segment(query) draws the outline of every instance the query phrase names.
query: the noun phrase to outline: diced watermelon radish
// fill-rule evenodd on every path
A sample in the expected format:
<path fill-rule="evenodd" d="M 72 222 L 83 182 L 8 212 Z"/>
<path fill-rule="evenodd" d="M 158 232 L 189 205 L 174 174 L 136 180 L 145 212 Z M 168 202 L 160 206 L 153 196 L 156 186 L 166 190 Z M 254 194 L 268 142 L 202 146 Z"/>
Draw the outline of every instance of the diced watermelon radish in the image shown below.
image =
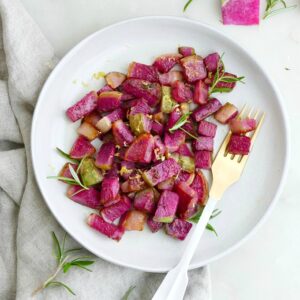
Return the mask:
<path fill-rule="evenodd" d="M 191 55 L 193 56 L 188 56 L 181 59 L 180 62 L 183 68 L 184 74 L 185 77 L 187 81 L 192 83 L 193 82 L 206 78 L 207 74 L 207 73 L 202 57 L 201 57 L 197 55 Z"/>
<path fill-rule="evenodd" d="M 212 164 L 212 160 L 211 153 L 212 152 L 208 151 L 202 150 L 204 151 L 196 151 L 195 154 L 195 164 L 196 168 L 205 169 L 210 169 Z"/>
<path fill-rule="evenodd" d="M 152 167 L 150 170 L 143 172 L 143 175 L 142 175 L 144 179 L 150 186 L 154 186 L 161 182 L 166 180 L 173 176 L 177 175 L 180 171 L 180 169 L 181 169 L 179 165 L 173 158 L 170 158 Z"/>
<path fill-rule="evenodd" d="M 137 210 L 142 211 L 148 213 L 154 213 L 156 204 L 155 201 L 154 196 L 154 192 L 152 188 L 148 188 L 139 192 L 135 195 L 134 204 L 134 208 Z"/>
<path fill-rule="evenodd" d="M 82 136 L 86 137 L 87 139 L 91 141 L 95 139 L 95 138 L 99 136 L 100 132 L 93 126 L 89 123 L 87 122 L 83 122 L 77 130 L 77 133 Z"/>
<path fill-rule="evenodd" d="M 130 175 L 127 181 L 126 181 L 121 184 L 121 189 L 123 193 L 127 193 L 136 192 L 142 190 L 146 188 L 146 184 L 144 180 L 142 179 L 140 174 L 135 174 L 137 175 Z"/>
<path fill-rule="evenodd" d="M 195 177 L 190 187 L 196 191 L 196 195 L 198 199 L 198 203 L 204 206 L 208 198 L 208 185 L 207 181 L 205 177 L 201 171 L 198 171 L 195 175 Z"/>
<path fill-rule="evenodd" d="M 121 160 L 121 165 L 120 174 L 122 177 L 123 178 L 127 180 L 132 173 L 136 168 L 136 166 L 134 162 L 122 161 Z"/>
<path fill-rule="evenodd" d="M 176 183 L 183 182 L 184 182 L 188 185 L 191 185 L 192 181 L 193 182 L 195 175 L 195 173 L 191 173 L 186 171 L 181 170 L 178 177 L 177 176 Z"/>
<path fill-rule="evenodd" d="M 190 148 L 189 144 L 185 143 L 184 143 L 182 144 L 181 144 L 176 152 L 180 155 L 185 156 L 192 157 L 194 156 L 192 150 Z"/>
<path fill-rule="evenodd" d="M 125 92 L 126 92 L 133 95 L 138 98 L 143 98 L 147 101 L 150 106 L 154 106 L 160 101 L 162 93 L 161 92 L 161 88 L 160 84 L 156 83 L 153 83 L 149 81 L 138 79 L 127 79 L 123 84 L 123 88 Z"/>
<path fill-rule="evenodd" d="M 127 102 L 130 100 L 134 99 L 135 97 L 132 95 L 128 93 L 122 92 L 121 102 L 122 100 L 123 104 L 122 102 L 121 105 L 124 104 L 124 101 Z"/>
<path fill-rule="evenodd" d="M 152 126 L 152 121 L 149 116 L 143 113 L 136 113 L 138 114 L 130 115 L 129 116 L 129 122 L 131 130 L 136 136 L 139 136 L 141 134 L 146 133 L 150 133 Z"/>
<path fill-rule="evenodd" d="M 153 218 L 148 218 L 147 223 L 148 226 L 152 233 L 158 232 L 163 226 L 163 223 L 154 221 Z"/>
<path fill-rule="evenodd" d="M 97 103 L 97 107 L 98 111 L 103 112 L 111 111 L 116 109 L 120 107 L 121 103 L 121 99 L 122 95 L 120 92 L 114 91 L 109 91 L 107 92 L 103 92 L 99 95 Z"/>
<path fill-rule="evenodd" d="M 114 162 L 113 163 L 110 169 L 106 171 L 108 172 L 105 173 L 105 175 L 107 178 L 118 177 L 119 175 L 119 167 L 118 163 Z"/>
<path fill-rule="evenodd" d="M 203 136 L 210 137 L 215 137 L 217 128 L 217 125 L 214 124 L 210 122 L 203 120 L 199 122 L 198 129 L 198 133 Z"/>
<path fill-rule="evenodd" d="M 103 176 L 99 169 L 95 166 L 95 162 L 93 158 L 86 158 L 81 161 L 80 172 L 80 176 L 84 185 L 88 187 L 91 186 L 98 184 L 102 181 L 103 177 Z"/>
<path fill-rule="evenodd" d="M 105 222 L 103 218 L 93 213 L 88 217 L 88 218 L 87 222 L 90 227 L 98 231 L 104 235 L 115 240 L 119 241 L 124 233 L 124 229 L 121 228 L 113 224 L 108 224 L 110 223 Z"/>
<path fill-rule="evenodd" d="M 179 103 L 191 101 L 193 98 L 193 93 L 190 87 L 186 85 L 181 81 L 177 81 L 173 84 L 171 93 L 174 100 Z"/>
<path fill-rule="evenodd" d="M 179 200 L 177 209 L 177 213 L 180 218 L 187 219 L 193 215 L 195 214 L 197 207 L 198 197 L 197 199 L 196 191 L 191 188 L 186 182 L 179 182 L 179 183 L 175 185 L 175 191 L 178 195 L 179 196 Z"/>
<path fill-rule="evenodd" d="M 129 109 L 129 115 L 134 115 L 139 113 L 150 114 L 151 112 L 151 107 L 150 107 L 145 99 L 141 98 L 142 99 L 138 99 L 137 103 Z"/>
<path fill-rule="evenodd" d="M 132 211 L 128 211 L 121 219 L 120 223 L 120 227 L 127 231 L 141 231 L 144 229 L 144 225 L 146 221 L 147 217 L 147 215 L 143 212 L 135 210 L 130 210 Z"/>
<path fill-rule="evenodd" d="M 260 4 L 259 0 L 243 0 L 245 1 L 237 0 L 222 0 L 222 16 L 224 25 L 255 25 L 259 24 L 259 6 Z"/>
<path fill-rule="evenodd" d="M 129 78 L 139 79 L 151 82 L 158 82 L 158 75 L 156 70 L 157 69 L 152 66 L 146 65 L 141 63 L 133 62 L 129 64 L 127 76 Z"/>
<path fill-rule="evenodd" d="M 97 96 L 96 92 L 92 91 L 86 95 L 79 101 L 75 104 L 69 108 L 67 109 L 66 113 L 69 118 L 72 122 L 74 122 L 84 117 L 93 111 L 97 106 Z"/>
<path fill-rule="evenodd" d="M 105 206 L 109 206 L 118 202 L 120 199 L 121 198 L 117 197 L 120 188 L 119 179 L 118 177 L 105 177 L 102 182 L 101 189 L 100 199 L 100 203 Z"/>
<path fill-rule="evenodd" d="M 185 142 L 185 136 L 186 136 L 184 132 L 180 130 L 177 130 L 172 133 L 166 132 L 165 135 L 164 139 L 164 143 L 168 152 L 171 153 L 177 151 L 181 145 Z"/>
<path fill-rule="evenodd" d="M 193 99 L 194 103 L 199 104 L 203 104 L 207 103 L 208 99 L 208 86 L 201 80 L 200 80 L 196 82 L 194 88 L 194 92 Z"/>
<path fill-rule="evenodd" d="M 158 136 L 162 136 L 164 130 L 164 126 L 160 123 L 156 121 L 153 121 L 152 124 L 151 131 L 155 134 L 160 135 Z"/>
<path fill-rule="evenodd" d="M 234 119 L 230 121 L 230 129 L 232 133 L 237 134 L 244 134 L 248 132 L 252 131 L 256 129 L 257 123 L 255 119 L 247 118 L 245 119 Z"/>
<path fill-rule="evenodd" d="M 159 199 L 157 207 L 153 220 L 157 222 L 167 223 L 171 223 L 174 220 L 178 204 L 179 198 L 177 194 L 173 192 L 166 190 L 164 191 L 163 191 Z"/>
<path fill-rule="evenodd" d="M 102 88 L 97 91 L 97 95 L 99 96 L 102 92 L 113 91 L 113 90 L 110 86 L 106 84 L 106 85 L 102 87 Z"/>
<path fill-rule="evenodd" d="M 184 47 L 179 47 L 178 50 L 179 53 L 184 57 L 195 55 L 195 49 L 191 47 L 182 46 Z"/>
<path fill-rule="evenodd" d="M 127 161 L 145 163 L 150 163 L 152 158 L 152 155 L 154 147 L 154 140 L 152 135 L 150 134 L 144 133 L 146 134 L 142 134 L 136 138 L 127 150 L 125 154 L 125 160 Z"/>
<path fill-rule="evenodd" d="M 65 163 L 63 167 L 59 173 L 58 176 L 63 177 L 69 178 L 73 179 L 73 177 L 70 171 L 69 165 L 71 165 L 75 171 L 77 170 L 78 166 L 78 164 L 70 163 Z"/>
<path fill-rule="evenodd" d="M 100 213 L 102 217 L 107 223 L 111 223 L 113 222 L 120 217 L 130 209 L 131 205 L 131 203 L 128 197 L 124 195 L 123 194 L 120 198 L 120 201 L 110 206 L 103 208 L 100 212 Z"/>
<path fill-rule="evenodd" d="M 183 75 L 181 71 L 175 71 L 175 70 L 167 73 L 161 74 L 159 74 L 159 82 L 162 84 L 160 85 L 171 86 L 177 81 L 182 81 L 183 79 Z"/>
<path fill-rule="evenodd" d="M 174 238 L 181 240 L 184 240 L 188 234 L 192 226 L 192 224 L 184 220 L 180 219 L 175 219 L 171 224 L 167 224 L 165 228 L 166 228 L 166 233 Z"/>
<path fill-rule="evenodd" d="M 153 161 L 156 162 L 164 159 L 165 151 L 166 153 L 166 148 L 159 135 L 153 137 L 154 139 L 154 146 L 152 158 Z"/>
<path fill-rule="evenodd" d="M 101 119 L 101 116 L 99 112 L 95 111 L 92 112 L 84 117 L 83 122 L 86 122 L 90 124 L 95 127 L 96 127 L 97 122 Z"/>
<path fill-rule="evenodd" d="M 70 156 L 75 159 L 82 159 L 83 157 L 92 156 L 96 151 L 95 147 L 91 144 L 89 140 L 82 136 L 79 136 L 74 143 L 70 151 Z"/>
<path fill-rule="evenodd" d="M 173 127 L 179 119 L 181 117 L 182 113 L 178 107 L 176 107 L 169 115 L 169 116 L 166 126 L 166 130 L 167 130 Z"/>
<path fill-rule="evenodd" d="M 117 120 L 117 121 L 113 123 L 112 127 L 112 131 L 115 141 L 119 146 L 124 147 L 125 145 L 125 147 L 132 143 L 132 142 L 134 138 L 131 132 L 126 124 L 121 120 Z"/>
<path fill-rule="evenodd" d="M 213 114 L 220 109 L 222 105 L 219 100 L 215 99 L 217 98 L 212 98 L 206 104 L 202 105 L 194 111 L 192 115 L 195 120 L 196 121 L 198 122 L 204 119 Z"/>
<path fill-rule="evenodd" d="M 219 68 L 223 68 L 222 67 L 219 61 L 220 61 L 220 55 L 217 53 L 212 53 L 210 54 L 204 58 L 204 62 L 207 70 L 209 72 L 213 72 L 213 73 L 217 71 L 219 65 Z"/>
<path fill-rule="evenodd" d="M 251 140 L 250 138 L 246 136 L 242 136 L 234 134 L 232 135 L 231 136 L 228 145 L 228 152 L 232 154 L 236 154 L 245 155 L 249 154 L 251 145 Z"/>
<path fill-rule="evenodd" d="M 111 72 L 107 74 L 106 73 L 105 79 L 107 83 L 111 88 L 115 89 L 119 87 L 126 79 L 126 75 L 122 73 L 118 72 Z"/>
<path fill-rule="evenodd" d="M 95 165 L 99 168 L 103 170 L 107 170 L 111 169 L 113 163 L 115 152 L 115 147 L 114 143 L 110 142 L 106 142 L 108 143 L 103 143 L 100 148 L 96 158 Z"/>
<path fill-rule="evenodd" d="M 174 186 L 175 180 L 175 178 L 173 177 L 169 177 L 171 178 L 164 180 L 166 181 L 160 182 L 157 186 L 157 188 L 160 190 L 172 190 Z"/>
<path fill-rule="evenodd" d="M 96 126 L 99 130 L 101 133 L 105 133 L 109 131 L 112 127 L 112 123 L 120 119 L 123 119 L 124 117 L 124 111 L 120 108 L 118 108 L 100 119 L 96 124 Z"/>
<path fill-rule="evenodd" d="M 228 123 L 230 121 L 236 117 L 238 113 L 238 109 L 232 104 L 228 102 L 224 105 L 215 113 L 214 118 L 221 123 L 224 124 Z"/>
<path fill-rule="evenodd" d="M 214 142 L 213 138 L 209 137 L 199 137 L 198 139 L 193 142 L 194 149 L 196 150 L 200 150 L 213 151 Z"/>
<path fill-rule="evenodd" d="M 165 54 L 167 55 L 163 55 L 156 58 L 153 64 L 153 65 L 158 71 L 162 73 L 166 73 L 170 71 L 179 61 L 182 57 L 182 55 L 180 54 Z"/>
<path fill-rule="evenodd" d="M 69 186 L 68 190 L 67 191 L 67 197 L 74 201 L 75 202 L 93 209 L 98 209 L 100 206 L 100 195 L 99 191 L 94 188 L 91 187 L 87 190 L 82 189 L 82 187 L 72 185 L 74 186 Z"/>

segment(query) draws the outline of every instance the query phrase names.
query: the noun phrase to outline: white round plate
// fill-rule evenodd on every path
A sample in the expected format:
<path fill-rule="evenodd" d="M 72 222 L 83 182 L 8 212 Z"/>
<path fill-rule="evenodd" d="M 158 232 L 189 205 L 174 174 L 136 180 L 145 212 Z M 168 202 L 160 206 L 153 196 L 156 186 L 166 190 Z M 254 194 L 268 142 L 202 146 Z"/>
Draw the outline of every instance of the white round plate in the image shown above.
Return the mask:
<path fill-rule="evenodd" d="M 219 205 L 223 213 L 211 222 L 218 231 L 218 237 L 207 231 L 204 235 L 194 256 L 190 267 L 194 268 L 202 266 L 224 255 L 242 243 L 264 219 L 280 193 L 287 168 L 288 148 L 287 122 L 278 91 L 264 71 L 248 53 L 232 40 L 208 26 L 195 21 L 171 17 L 145 17 L 125 21 L 108 27 L 97 32 L 86 38 L 75 47 L 61 60 L 47 80 L 40 95 L 35 111 L 32 128 L 32 156 L 35 174 L 41 192 L 48 206 L 57 220 L 73 238 L 96 255 L 113 263 L 150 272 L 164 272 L 173 267 L 179 259 L 188 239 L 184 242 L 173 239 L 161 232 L 153 235 L 147 228 L 142 232 L 126 232 L 121 241 L 116 242 L 103 236 L 86 225 L 86 218 L 92 210 L 70 201 L 66 196 L 66 186 L 60 182 L 46 178 L 50 175 L 56 175 L 65 161 L 55 150 L 56 146 L 68 152 L 76 136 L 77 123 L 73 124 L 65 117 L 65 110 L 90 90 L 100 88 L 104 83 L 103 79 L 96 79 L 91 75 L 100 71 L 107 72 L 114 70 L 125 72 L 129 62 L 134 61 L 150 64 L 156 56 L 166 53 L 176 52 L 179 45 L 189 45 L 196 48 L 197 53 L 204 56 L 215 51 L 225 53 L 224 62 L 228 71 L 245 77 L 246 84 L 238 84 L 232 93 L 216 95 L 223 102 L 230 101 L 240 108 L 246 103 L 266 113 L 266 120 L 258 137 L 241 180 L 227 191 Z M 224 126 L 219 126 L 216 141 L 216 150 L 228 129 Z"/>

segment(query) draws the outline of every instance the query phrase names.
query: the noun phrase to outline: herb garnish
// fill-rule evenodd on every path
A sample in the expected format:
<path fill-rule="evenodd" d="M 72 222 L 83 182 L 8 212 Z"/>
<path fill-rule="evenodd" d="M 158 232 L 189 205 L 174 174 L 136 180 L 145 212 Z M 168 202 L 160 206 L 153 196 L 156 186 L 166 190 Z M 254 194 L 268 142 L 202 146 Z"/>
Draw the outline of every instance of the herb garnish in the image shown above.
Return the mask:
<path fill-rule="evenodd" d="M 189 6 L 193 0 L 188 0 L 188 1 L 185 5 L 183 9 L 184 13 L 186 10 Z"/>
<path fill-rule="evenodd" d="M 74 248 L 66 250 L 65 248 L 66 236 L 66 232 L 61 244 L 60 243 L 55 233 L 52 231 L 52 235 L 53 243 L 54 247 L 53 248 L 57 262 L 57 267 L 54 273 L 39 287 L 33 292 L 33 296 L 44 289 L 50 286 L 59 286 L 64 287 L 67 291 L 73 295 L 75 295 L 74 291 L 68 286 L 65 283 L 55 280 L 58 275 L 62 270 L 64 274 L 67 272 L 73 267 L 78 267 L 90 272 L 93 271 L 86 267 L 91 265 L 95 262 L 91 260 L 86 260 L 90 256 L 80 256 L 73 259 L 69 260 L 73 253 L 82 250 L 82 248 Z"/>
<path fill-rule="evenodd" d="M 296 8 L 297 6 L 298 5 L 287 6 L 286 2 L 283 0 L 267 0 L 267 4 L 263 18 L 264 19 L 268 18 L 269 17 L 277 14 L 283 11 L 283 10 L 292 9 Z M 274 8 L 278 5 L 280 5 L 282 6 L 278 8 Z"/>
<path fill-rule="evenodd" d="M 176 122 L 173 126 L 173 127 L 169 129 L 169 132 L 172 133 L 176 130 L 180 129 L 181 130 L 187 134 L 191 137 L 195 139 L 198 139 L 198 137 L 197 137 L 183 128 L 182 126 L 189 122 L 188 119 L 191 113 L 192 112 L 188 112 L 188 113 L 182 115 Z"/>
<path fill-rule="evenodd" d="M 56 149 L 62 157 L 66 158 L 67 159 L 76 163 L 80 162 L 79 161 L 75 159 L 71 158 L 71 156 L 67 153 L 60 149 L 61 148 L 56 147 Z"/>
<path fill-rule="evenodd" d="M 204 208 L 205 207 L 201 207 L 196 214 L 192 216 L 189 220 L 190 221 L 194 223 L 198 223 L 203 212 Z M 214 227 L 209 223 L 206 225 L 206 229 L 213 232 L 217 237 L 218 235 Z M 218 216 L 221 212 L 221 210 L 217 209 L 215 209 L 210 217 L 210 219 L 212 219 Z"/>
<path fill-rule="evenodd" d="M 121 299 L 122 300 L 128 300 L 129 298 L 129 296 L 131 293 L 136 287 L 137 286 L 130 286 L 129 288 Z"/>

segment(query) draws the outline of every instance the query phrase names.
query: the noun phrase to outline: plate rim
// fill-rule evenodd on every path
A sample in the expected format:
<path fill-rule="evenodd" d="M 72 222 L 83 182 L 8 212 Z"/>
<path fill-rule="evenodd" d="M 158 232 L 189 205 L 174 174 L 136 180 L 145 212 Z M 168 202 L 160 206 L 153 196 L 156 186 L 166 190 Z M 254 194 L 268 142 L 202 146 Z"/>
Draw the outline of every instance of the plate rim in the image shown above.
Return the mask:
<path fill-rule="evenodd" d="M 118 22 L 114 23 L 92 33 L 83 39 L 70 49 L 56 65 L 47 78 L 44 83 L 37 100 L 32 118 L 30 138 L 31 155 L 34 177 L 43 199 L 49 210 L 60 225 L 70 236 L 86 249 L 95 255 L 111 263 L 121 266 L 137 270 L 154 273 L 163 273 L 172 269 L 160 268 L 145 268 L 121 261 L 115 260 L 109 256 L 96 254 L 95 252 L 87 247 L 75 236 L 70 233 L 64 226 L 51 208 L 43 191 L 43 189 L 36 172 L 37 163 L 35 159 L 35 154 L 34 137 L 36 129 L 36 124 L 43 97 L 48 86 L 59 70 L 64 67 L 65 61 L 75 52 L 96 35 L 107 30 L 132 22 L 137 22 L 145 20 L 172 20 L 176 22 L 180 22 L 189 23 L 215 33 L 226 39 L 236 47 L 247 55 L 265 77 L 273 90 L 278 100 L 278 104 L 283 118 L 283 126 L 285 141 L 285 155 L 282 175 L 274 196 L 263 215 L 247 234 L 237 242 L 230 247 L 216 255 L 208 259 L 194 263 L 189 265 L 189 270 L 195 269 L 206 265 L 223 257 L 237 249 L 248 239 L 253 236 L 270 215 L 282 192 L 287 176 L 288 169 L 290 161 L 290 128 L 286 109 L 283 105 L 282 96 L 277 86 L 272 80 L 268 74 L 252 54 L 225 33 L 220 30 L 215 28 L 210 25 L 200 21 L 174 16 L 163 16 L 147 16 L 131 18 Z"/>

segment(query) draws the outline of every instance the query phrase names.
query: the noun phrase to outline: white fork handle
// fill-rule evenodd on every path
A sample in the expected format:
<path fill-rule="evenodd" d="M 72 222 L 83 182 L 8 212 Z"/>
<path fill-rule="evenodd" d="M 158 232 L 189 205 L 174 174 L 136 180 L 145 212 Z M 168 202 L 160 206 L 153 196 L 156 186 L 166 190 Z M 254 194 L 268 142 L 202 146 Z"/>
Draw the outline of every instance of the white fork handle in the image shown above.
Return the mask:
<path fill-rule="evenodd" d="M 183 299 L 188 282 L 188 278 L 187 273 L 190 262 L 201 238 L 212 213 L 217 203 L 217 199 L 210 198 L 205 207 L 202 214 L 200 219 L 193 232 L 186 246 L 184 253 L 179 262 L 173 269 L 168 272 L 160 286 L 155 294 L 151 300 L 181 300 Z"/>

